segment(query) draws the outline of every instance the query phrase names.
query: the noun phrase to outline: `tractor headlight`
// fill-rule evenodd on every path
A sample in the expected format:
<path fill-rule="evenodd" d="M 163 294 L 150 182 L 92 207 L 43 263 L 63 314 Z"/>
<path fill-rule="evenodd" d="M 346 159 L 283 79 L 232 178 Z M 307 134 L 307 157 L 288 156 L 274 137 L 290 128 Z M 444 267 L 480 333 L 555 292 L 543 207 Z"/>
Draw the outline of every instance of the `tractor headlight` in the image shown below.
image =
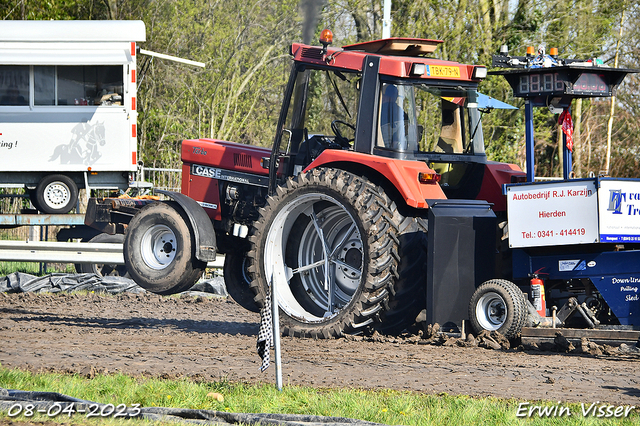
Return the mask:
<path fill-rule="evenodd" d="M 414 76 L 421 76 L 425 74 L 426 72 L 426 65 L 421 63 L 414 63 L 412 66 L 411 71 L 411 75 Z"/>
<path fill-rule="evenodd" d="M 485 67 L 475 67 L 472 74 L 472 78 L 475 79 L 483 79 L 487 77 L 487 68 Z"/>

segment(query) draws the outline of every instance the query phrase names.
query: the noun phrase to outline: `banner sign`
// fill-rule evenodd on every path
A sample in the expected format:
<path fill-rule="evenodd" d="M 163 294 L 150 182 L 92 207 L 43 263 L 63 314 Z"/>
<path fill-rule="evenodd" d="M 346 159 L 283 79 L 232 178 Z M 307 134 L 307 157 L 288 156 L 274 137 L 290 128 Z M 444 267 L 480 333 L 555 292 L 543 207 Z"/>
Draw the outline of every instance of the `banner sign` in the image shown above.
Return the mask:
<path fill-rule="evenodd" d="M 594 243 L 599 241 L 598 236 L 598 198 L 595 180 L 590 179 L 517 185 L 507 187 L 507 207 L 509 234 L 509 243 L 511 248 Z M 640 200 L 638 206 L 640 210 Z"/>
<path fill-rule="evenodd" d="M 624 180 L 614 180 L 604 179 L 600 181 L 599 196 L 600 242 L 613 243 L 623 243 L 640 242 L 640 181 Z"/>

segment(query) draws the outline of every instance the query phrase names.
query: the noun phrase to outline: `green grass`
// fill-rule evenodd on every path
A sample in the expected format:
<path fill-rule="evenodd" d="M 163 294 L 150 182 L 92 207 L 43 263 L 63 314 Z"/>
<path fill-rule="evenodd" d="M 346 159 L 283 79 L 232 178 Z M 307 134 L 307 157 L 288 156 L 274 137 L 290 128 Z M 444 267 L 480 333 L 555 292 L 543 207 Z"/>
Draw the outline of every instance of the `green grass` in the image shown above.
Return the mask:
<path fill-rule="evenodd" d="M 37 276 L 40 276 L 52 273 L 61 272 L 74 274 L 76 273 L 74 265 L 72 264 L 51 263 L 47 264 L 46 274 L 40 271 L 40 264 L 35 262 L 0 262 L 0 278 L 15 272 L 19 272 L 26 273 Z"/>
<path fill-rule="evenodd" d="M 166 380 L 147 378 L 135 378 L 121 374 L 101 375 L 89 379 L 76 375 L 45 373 L 35 374 L 19 370 L 0 368 L 0 387 L 23 390 L 56 392 L 101 403 L 124 404 L 130 405 L 136 403 L 144 407 L 156 406 L 252 413 L 283 413 L 334 416 L 354 418 L 393 425 L 510 425 L 514 424 L 537 425 L 622 425 L 638 424 L 640 417 L 636 408 L 627 419 L 602 419 L 582 416 L 580 404 L 565 405 L 575 414 L 571 417 L 521 419 L 516 417 L 519 401 L 490 398 L 476 398 L 443 394 L 435 395 L 387 390 L 370 391 L 359 389 L 326 389 L 295 386 L 287 386 L 279 393 L 272 384 L 250 385 L 241 383 L 219 382 L 206 383 L 189 380 Z M 209 396 L 212 391 L 224 395 L 224 401 L 220 402 Z M 90 424 L 81 416 L 73 418 L 73 424 Z M 69 421 L 68 417 L 55 417 L 56 421 Z M 0 413 L 0 421 L 7 418 L 6 413 Z M 555 403 L 547 402 L 540 404 L 554 407 Z M 19 417 L 13 420 L 27 420 Z M 112 419 L 113 424 L 121 424 Z M 584 401 L 588 404 L 596 401 Z"/>

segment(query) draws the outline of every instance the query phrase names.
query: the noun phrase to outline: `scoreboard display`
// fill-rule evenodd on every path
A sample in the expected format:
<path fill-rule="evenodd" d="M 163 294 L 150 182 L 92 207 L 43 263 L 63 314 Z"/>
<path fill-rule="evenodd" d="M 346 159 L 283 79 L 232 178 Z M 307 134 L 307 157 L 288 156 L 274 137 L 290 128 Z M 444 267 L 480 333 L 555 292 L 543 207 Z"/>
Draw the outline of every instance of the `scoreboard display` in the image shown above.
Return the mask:
<path fill-rule="evenodd" d="M 494 71 L 489 74 L 503 75 L 511 86 L 515 97 L 528 98 L 538 98 L 542 96 L 565 97 L 609 97 L 615 95 L 617 87 L 628 72 L 633 71 L 616 68 L 612 68 L 597 66 L 592 67 L 572 65 L 544 68 L 524 68 L 501 71 Z"/>
<path fill-rule="evenodd" d="M 573 92 L 581 94 L 590 94 L 593 96 L 609 96 L 613 91 L 607 82 L 603 74 L 587 73 L 580 74 L 573 87 Z"/>

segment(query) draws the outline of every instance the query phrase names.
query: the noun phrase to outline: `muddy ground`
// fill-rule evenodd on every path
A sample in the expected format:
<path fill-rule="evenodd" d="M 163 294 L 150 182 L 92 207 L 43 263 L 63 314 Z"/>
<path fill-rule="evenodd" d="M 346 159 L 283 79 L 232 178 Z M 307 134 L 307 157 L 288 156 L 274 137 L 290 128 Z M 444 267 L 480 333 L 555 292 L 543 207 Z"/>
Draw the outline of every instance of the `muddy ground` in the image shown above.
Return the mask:
<path fill-rule="evenodd" d="M 274 366 L 264 373 L 259 372 L 260 360 L 255 349 L 260 316 L 246 311 L 230 299 L 202 297 L 162 297 L 152 294 L 107 296 L 92 294 L 84 295 L 4 294 L 0 295 L 0 363 L 3 367 L 51 371 L 75 372 L 90 376 L 97 373 L 121 372 L 138 376 L 191 377 L 197 380 L 225 380 L 274 383 Z M 512 349 L 507 351 L 472 347 L 427 345 L 423 339 L 414 336 L 409 338 L 344 338 L 332 340 L 282 338 L 284 383 L 320 387 L 353 387 L 373 389 L 387 388 L 432 393 L 460 394 L 534 400 L 545 399 L 554 401 L 591 403 L 596 401 L 640 406 L 640 356 L 631 354 L 591 355 Z"/>

